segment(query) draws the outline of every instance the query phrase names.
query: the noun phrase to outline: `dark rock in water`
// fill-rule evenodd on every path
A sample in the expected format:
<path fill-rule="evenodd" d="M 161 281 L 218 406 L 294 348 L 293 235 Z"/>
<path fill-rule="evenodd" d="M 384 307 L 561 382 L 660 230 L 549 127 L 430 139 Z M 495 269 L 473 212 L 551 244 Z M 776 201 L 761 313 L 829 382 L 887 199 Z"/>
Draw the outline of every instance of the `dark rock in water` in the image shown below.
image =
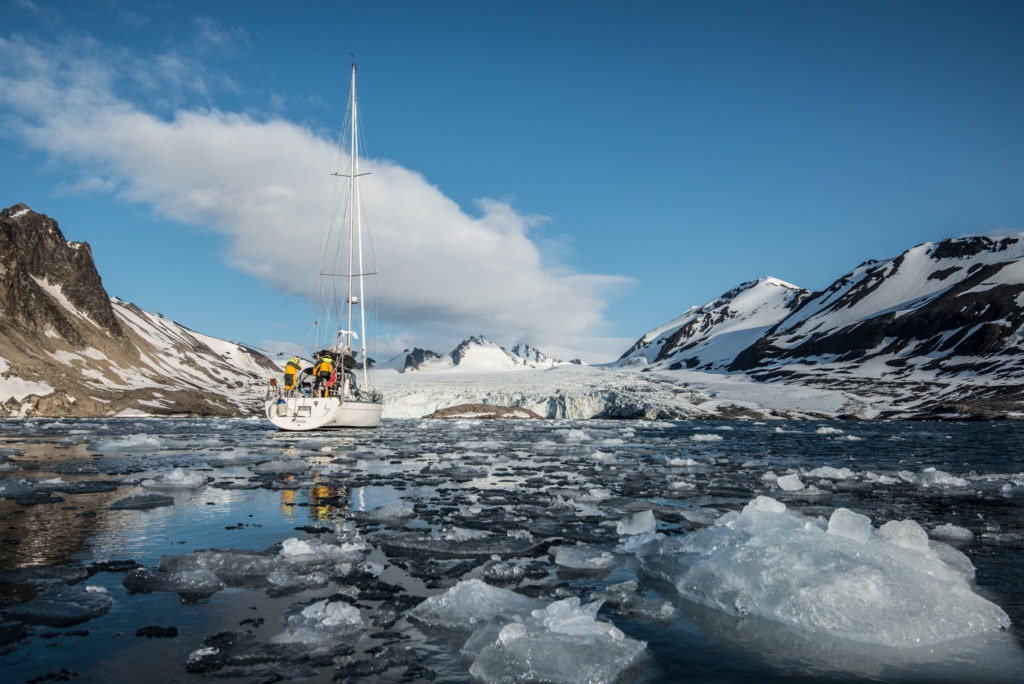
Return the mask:
<path fill-rule="evenodd" d="M 174 501 L 172 497 L 159 494 L 150 493 L 130 496 L 111 503 L 108 508 L 115 510 L 141 510 L 174 505 Z"/>
<path fill-rule="evenodd" d="M 462 404 L 450 407 L 439 409 L 423 417 L 429 419 L 459 419 L 463 418 L 482 419 L 496 419 L 500 418 L 523 419 L 542 419 L 544 417 L 529 409 L 521 407 L 498 406 L 486 404 L 474 403 L 470 404 Z"/>
<path fill-rule="evenodd" d="M 114 573 L 119 572 L 127 572 L 142 567 L 138 562 L 130 559 L 126 560 L 114 560 L 98 562 L 90 564 L 86 569 L 89 577 L 104 572 Z"/>
<path fill-rule="evenodd" d="M 109 611 L 112 601 L 108 594 L 103 590 L 73 587 L 65 585 L 56 585 L 47 589 L 28 602 L 11 607 L 4 612 L 5 617 L 25 623 L 61 627 L 75 625 L 103 614 Z"/>
<path fill-rule="evenodd" d="M 150 625 L 138 629 L 135 633 L 135 637 L 156 638 L 170 638 L 177 637 L 178 633 L 178 628 L 173 626 L 167 627 L 163 627 L 154 625 Z"/>

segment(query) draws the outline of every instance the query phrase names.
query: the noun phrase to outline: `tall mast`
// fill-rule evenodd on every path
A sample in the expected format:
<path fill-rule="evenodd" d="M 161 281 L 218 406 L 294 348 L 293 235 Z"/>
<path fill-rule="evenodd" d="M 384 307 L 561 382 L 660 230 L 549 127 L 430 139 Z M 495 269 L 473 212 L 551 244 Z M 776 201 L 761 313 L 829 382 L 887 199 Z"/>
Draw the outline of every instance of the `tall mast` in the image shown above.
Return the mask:
<path fill-rule="evenodd" d="M 348 247 L 348 263 L 347 274 L 346 329 L 352 332 L 352 313 L 354 289 L 353 282 L 355 275 L 355 257 L 356 233 L 360 224 L 360 213 L 358 186 L 358 119 L 356 89 L 356 66 L 353 62 L 351 69 L 350 104 L 351 116 L 350 147 L 349 218 L 350 223 L 348 233 L 349 242 Z M 348 340 L 348 346 L 351 346 L 351 333 Z"/>

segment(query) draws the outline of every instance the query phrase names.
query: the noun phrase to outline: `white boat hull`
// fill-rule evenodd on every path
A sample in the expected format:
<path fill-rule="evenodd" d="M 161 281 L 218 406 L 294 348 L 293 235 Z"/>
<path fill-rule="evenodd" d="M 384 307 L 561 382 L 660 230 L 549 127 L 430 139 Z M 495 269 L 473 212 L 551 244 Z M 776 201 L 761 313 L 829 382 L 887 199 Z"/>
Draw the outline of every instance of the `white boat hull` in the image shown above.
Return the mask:
<path fill-rule="evenodd" d="M 265 401 L 264 414 L 278 429 L 292 431 L 303 431 L 342 428 L 364 428 L 375 427 L 379 425 L 383 407 L 381 402 L 346 400 L 336 397 L 299 397 L 277 398 Z"/>

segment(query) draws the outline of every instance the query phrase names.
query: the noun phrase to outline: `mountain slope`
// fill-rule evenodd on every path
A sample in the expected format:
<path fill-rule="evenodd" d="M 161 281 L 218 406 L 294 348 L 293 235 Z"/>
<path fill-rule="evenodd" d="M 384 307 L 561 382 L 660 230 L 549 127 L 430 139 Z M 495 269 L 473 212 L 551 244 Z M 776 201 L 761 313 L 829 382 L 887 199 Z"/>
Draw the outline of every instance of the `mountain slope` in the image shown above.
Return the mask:
<path fill-rule="evenodd" d="M 267 378 L 277 373 L 277 365 L 260 353 L 245 346 L 206 336 L 107 295 L 94 265 L 88 244 L 66 242 L 56 221 L 17 204 L 0 213 L 0 415 L 123 415 L 137 413 L 164 415 L 241 415 L 251 411 L 258 389 Z"/>
<path fill-rule="evenodd" d="M 741 353 L 730 366 L 733 370 L 754 371 L 777 369 L 795 361 L 813 359 L 819 363 L 836 362 L 863 366 L 872 361 L 882 361 L 888 366 L 887 375 L 903 378 L 924 371 L 940 378 L 967 373 L 986 375 L 994 379 L 1020 378 L 1024 343 L 1024 238 L 971 237 L 919 245 L 890 260 L 865 263 L 811 298 L 754 345 Z"/>
<path fill-rule="evenodd" d="M 683 368 L 709 370 L 722 368 L 730 364 L 740 352 L 757 342 L 767 331 L 784 319 L 810 295 L 808 291 L 775 278 L 765 277 L 739 286 L 706 305 L 692 308 L 674 320 L 644 335 L 619 359 L 616 365 L 639 365 L 662 369 L 676 370 Z"/>

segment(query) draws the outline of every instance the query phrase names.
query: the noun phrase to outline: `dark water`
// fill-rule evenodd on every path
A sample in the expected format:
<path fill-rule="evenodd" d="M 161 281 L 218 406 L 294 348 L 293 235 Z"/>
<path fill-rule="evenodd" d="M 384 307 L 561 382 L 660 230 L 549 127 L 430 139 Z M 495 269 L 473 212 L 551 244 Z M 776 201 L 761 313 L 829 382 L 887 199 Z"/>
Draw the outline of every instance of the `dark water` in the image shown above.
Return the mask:
<path fill-rule="evenodd" d="M 636 580 L 639 600 L 649 606 L 671 605 L 671 619 L 656 611 L 603 608 L 600 614 L 630 637 L 648 642 L 645 655 L 619 679 L 626 682 L 873 681 L 1013 681 L 1021 671 L 1024 613 L 1024 423 L 913 423 L 557 421 L 386 421 L 379 430 L 308 434 L 279 433 L 256 421 L 122 419 L 118 420 L 6 420 L 0 424 L 0 606 L 9 611 L 55 582 L 104 588 L 112 600 L 109 611 L 75 625 L 57 626 L 4 621 L 0 648 L 4 681 L 190 681 L 228 678 L 237 681 L 470 681 L 459 635 L 431 632 L 404 614 L 417 602 L 465 579 L 487 577 L 496 555 L 531 571 L 501 586 L 550 601 L 567 596 L 594 597 L 611 585 Z M 644 574 L 631 554 L 617 553 L 615 565 L 595 574 L 555 567 L 550 547 L 581 542 L 616 549 L 615 524 L 636 511 L 652 510 L 664 535 L 683 535 L 765 493 L 808 515 L 824 515 L 841 506 L 868 515 L 877 527 L 888 520 L 914 519 L 928 531 L 947 523 L 972 532 L 971 539 L 945 540 L 966 554 L 977 569 L 976 591 L 1004 609 L 1013 623 L 1009 631 L 973 641 L 912 651 L 849 644 L 699 607 L 680 598 L 672 587 Z M 277 552 L 283 541 L 335 538 L 342 532 L 366 543 L 363 559 L 319 583 L 311 573 L 276 584 L 265 575 L 229 580 L 224 588 L 198 596 L 132 583 L 131 564 L 154 569 L 169 555 L 192 559 L 203 548 Z M 244 658 L 197 673 L 186 671 L 186 660 L 215 634 L 246 633 L 266 645 L 295 606 L 340 594 L 360 609 L 370 626 L 346 647 L 327 655 Z M 169 495 L 174 504 L 145 510 L 114 510 L 109 506 L 133 494 Z M 207 483 L 192 487 L 144 487 L 143 481 L 159 477 L 204 478 Z M 784 492 L 773 477 L 795 472 L 810 489 Z M 822 465 L 845 470 L 842 477 L 824 478 L 807 474 Z M 176 636 L 136 636 L 143 627 L 176 628 Z"/>

